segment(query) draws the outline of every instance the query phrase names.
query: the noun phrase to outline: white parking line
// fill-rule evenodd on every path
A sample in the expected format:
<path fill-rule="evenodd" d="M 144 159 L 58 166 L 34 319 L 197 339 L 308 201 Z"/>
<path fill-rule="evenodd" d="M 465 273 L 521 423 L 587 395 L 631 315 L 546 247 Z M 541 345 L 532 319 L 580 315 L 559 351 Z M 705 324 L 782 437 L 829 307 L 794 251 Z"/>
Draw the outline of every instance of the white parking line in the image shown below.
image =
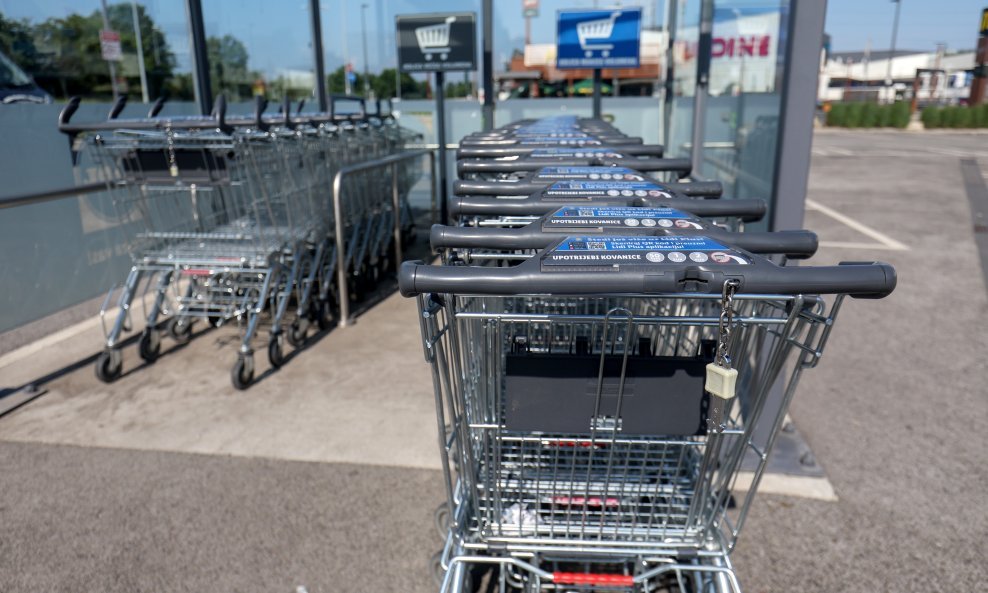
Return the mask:
<path fill-rule="evenodd" d="M 872 228 L 811 199 L 806 199 L 806 205 L 807 209 L 814 210 L 832 218 L 856 231 L 873 239 L 883 246 L 884 249 L 896 251 L 908 251 L 909 247 L 902 243 Z M 869 244 L 846 243 L 844 244 L 832 244 L 829 246 L 852 247 L 857 248 L 862 246 L 873 247 Z M 825 245 L 822 241 L 820 245 Z"/>
<path fill-rule="evenodd" d="M 838 502 L 838 497 L 832 485 L 826 477 L 820 477 L 798 476 L 782 474 L 764 473 L 759 484 L 757 492 L 761 494 L 775 494 L 805 498 L 831 502 Z M 734 486 L 740 491 L 749 491 L 754 475 L 752 471 L 740 471 Z"/>

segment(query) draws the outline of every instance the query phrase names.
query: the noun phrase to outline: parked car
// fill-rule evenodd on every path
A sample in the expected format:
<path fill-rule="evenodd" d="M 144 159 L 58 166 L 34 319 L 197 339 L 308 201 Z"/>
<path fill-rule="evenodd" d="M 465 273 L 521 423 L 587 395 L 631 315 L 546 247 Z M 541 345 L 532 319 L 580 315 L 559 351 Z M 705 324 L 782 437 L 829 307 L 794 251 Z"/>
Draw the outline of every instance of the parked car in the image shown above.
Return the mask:
<path fill-rule="evenodd" d="M 52 103 L 52 97 L 37 85 L 34 80 L 6 55 L 0 52 L 0 103 L 6 104 L 15 103 Z"/>

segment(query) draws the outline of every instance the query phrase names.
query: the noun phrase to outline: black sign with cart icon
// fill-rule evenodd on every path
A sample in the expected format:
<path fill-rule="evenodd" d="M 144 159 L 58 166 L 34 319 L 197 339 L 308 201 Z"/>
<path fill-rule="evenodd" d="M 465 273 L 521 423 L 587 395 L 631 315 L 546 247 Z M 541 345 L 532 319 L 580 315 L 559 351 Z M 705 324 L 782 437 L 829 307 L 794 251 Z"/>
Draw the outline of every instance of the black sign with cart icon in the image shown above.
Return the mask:
<path fill-rule="evenodd" d="M 405 73 L 423 72 L 476 70 L 476 18 L 474 13 L 443 13 L 422 15 L 400 15 L 396 17 L 396 28 L 399 70 Z"/>

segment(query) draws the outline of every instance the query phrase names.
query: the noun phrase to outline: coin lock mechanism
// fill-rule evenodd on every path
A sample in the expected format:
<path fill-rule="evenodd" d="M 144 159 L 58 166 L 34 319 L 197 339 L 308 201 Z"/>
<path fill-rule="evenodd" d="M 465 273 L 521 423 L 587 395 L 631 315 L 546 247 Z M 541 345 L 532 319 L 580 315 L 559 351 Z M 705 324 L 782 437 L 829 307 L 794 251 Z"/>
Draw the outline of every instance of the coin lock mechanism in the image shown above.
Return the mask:
<path fill-rule="evenodd" d="M 731 367 L 731 360 L 728 352 L 729 348 L 734 315 L 733 298 L 739 283 L 735 280 L 729 280 L 724 283 L 722 294 L 722 309 L 719 317 L 717 350 L 714 361 L 706 365 L 705 389 L 710 396 L 707 423 L 709 430 L 720 434 L 725 429 L 724 418 L 724 413 L 730 401 L 735 396 L 738 371 Z"/>

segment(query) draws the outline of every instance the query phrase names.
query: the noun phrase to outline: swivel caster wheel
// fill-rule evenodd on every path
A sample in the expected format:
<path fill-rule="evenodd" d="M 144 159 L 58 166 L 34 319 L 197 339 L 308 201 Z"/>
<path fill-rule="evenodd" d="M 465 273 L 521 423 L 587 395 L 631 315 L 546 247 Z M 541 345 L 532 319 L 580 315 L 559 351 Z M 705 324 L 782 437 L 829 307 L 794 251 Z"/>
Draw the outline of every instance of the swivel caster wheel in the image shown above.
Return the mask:
<path fill-rule="evenodd" d="M 236 390 L 244 390 L 251 385 L 254 379 L 254 364 L 253 357 L 248 355 L 241 355 L 233 367 L 231 374 L 232 383 Z"/>
<path fill-rule="evenodd" d="M 268 345 L 268 356 L 271 366 L 275 368 L 279 368 L 284 364 L 285 360 L 281 339 L 281 333 L 273 334 L 272 335 Z"/>
<path fill-rule="evenodd" d="M 192 332 L 192 323 L 191 319 L 179 317 L 173 317 L 167 324 L 166 330 L 170 337 L 178 343 L 182 344 L 186 343 L 190 340 Z"/>
<path fill-rule="evenodd" d="M 104 350 L 97 358 L 95 364 L 95 373 L 98 379 L 105 383 L 111 383 L 120 377 L 122 373 L 122 357 L 120 351 L 116 349 Z"/>
<path fill-rule="evenodd" d="M 293 348 L 298 349 L 302 347 L 306 342 L 309 323 L 308 319 L 297 318 L 291 324 L 286 334 L 286 339 Z"/>
<path fill-rule="evenodd" d="M 159 356 L 161 351 L 161 341 L 159 332 L 155 329 L 149 327 L 144 330 L 140 339 L 138 348 L 140 357 L 147 363 L 154 363 Z"/>

